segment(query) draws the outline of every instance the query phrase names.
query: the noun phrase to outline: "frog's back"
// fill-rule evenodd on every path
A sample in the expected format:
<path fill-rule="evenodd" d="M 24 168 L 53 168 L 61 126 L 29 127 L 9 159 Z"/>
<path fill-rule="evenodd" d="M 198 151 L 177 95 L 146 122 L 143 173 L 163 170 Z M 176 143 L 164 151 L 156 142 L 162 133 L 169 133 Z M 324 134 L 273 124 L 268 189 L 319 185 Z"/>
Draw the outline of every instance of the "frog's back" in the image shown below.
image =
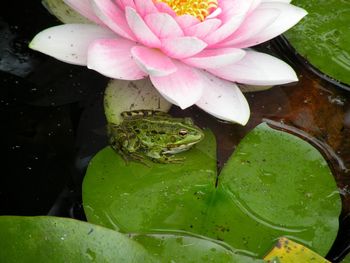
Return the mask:
<path fill-rule="evenodd" d="M 182 126 L 181 124 L 176 122 L 174 123 L 172 120 L 158 116 L 145 116 L 147 117 L 129 119 L 125 119 L 123 124 L 130 128 L 137 134 L 139 134 L 149 136 L 154 136 L 169 135 L 173 133 L 176 133 L 178 129 Z"/>
<path fill-rule="evenodd" d="M 165 148 L 169 149 L 171 148 L 184 147 L 188 145 L 192 145 L 203 138 L 203 132 L 196 126 L 195 126 L 190 118 L 176 118 L 171 116 L 164 112 L 148 110 L 141 110 L 137 111 L 122 112 L 123 120 L 121 126 L 130 134 L 134 134 L 140 141 L 141 145 L 143 145 L 147 148 L 152 147 Z"/>
<path fill-rule="evenodd" d="M 146 133 L 149 136 L 153 136 L 157 134 L 161 135 L 164 134 L 169 134 L 176 131 L 176 129 L 181 127 L 181 120 L 176 118 L 171 117 L 171 116 L 164 112 L 159 111 L 147 110 L 138 110 L 136 111 L 126 111 L 121 114 L 124 120 L 122 124 L 129 128 L 133 129 L 136 134 Z"/>
<path fill-rule="evenodd" d="M 122 152 L 125 156 L 130 156 L 134 159 L 141 160 L 143 155 L 157 161 L 167 163 L 167 162 L 179 160 L 168 156 L 188 149 L 203 138 L 203 133 L 200 128 L 194 125 L 190 118 L 175 118 L 164 112 L 160 112 L 147 110 L 141 110 L 139 111 L 122 112 L 123 122 L 118 125 L 111 125 L 110 128 L 111 143 L 113 148 Z"/>

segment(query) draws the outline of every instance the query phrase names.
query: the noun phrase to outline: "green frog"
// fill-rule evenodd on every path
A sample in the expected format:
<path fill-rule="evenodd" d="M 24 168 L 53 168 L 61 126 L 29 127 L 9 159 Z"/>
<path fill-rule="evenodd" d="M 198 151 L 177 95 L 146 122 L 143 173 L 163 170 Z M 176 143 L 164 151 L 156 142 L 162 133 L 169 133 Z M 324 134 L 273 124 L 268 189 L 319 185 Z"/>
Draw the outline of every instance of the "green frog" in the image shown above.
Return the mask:
<path fill-rule="evenodd" d="M 172 155 L 189 149 L 189 148 L 203 139 L 204 135 L 203 131 L 193 123 L 190 118 L 175 118 L 164 112 L 149 110 L 139 110 L 137 111 L 126 111 L 121 113 L 123 120 L 119 125 L 108 123 L 108 131 L 110 146 L 116 151 L 121 154 L 126 161 L 131 160 L 136 160 L 142 162 L 147 157 L 155 162 L 164 163 L 181 163 L 185 158 L 177 158 Z"/>

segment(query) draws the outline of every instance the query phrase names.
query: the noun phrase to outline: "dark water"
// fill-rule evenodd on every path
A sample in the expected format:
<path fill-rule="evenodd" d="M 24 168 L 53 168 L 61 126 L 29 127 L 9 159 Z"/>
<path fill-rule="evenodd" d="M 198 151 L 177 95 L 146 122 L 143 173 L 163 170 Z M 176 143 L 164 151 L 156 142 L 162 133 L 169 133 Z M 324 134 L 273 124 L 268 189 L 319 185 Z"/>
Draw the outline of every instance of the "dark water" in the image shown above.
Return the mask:
<path fill-rule="evenodd" d="M 2 7 L 0 11 L 0 109 L 1 127 L 0 131 L 2 151 L 0 185 L 0 215 L 52 215 L 70 217 L 81 219 L 85 218 L 81 203 L 81 185 L 87 163 L 96 152 L 107 145 L 104 129 L 105 123 L 102 101 L 104 88 L 108 80 L 96 73 L 85 68 L 62 63 L 26 48 L 29 41 L 38 31 L 60 23 L 41 6 L 40 1 L 26 1 L 21 3 L 21 7 L 8 5 Z M 283 51 L 284 59 L 298 69 L 300 79 L 298 83 L 281 87 L 275 87 L 268 91 L 246 94 L 250 104 L 252 113 L 250 121 L 245 127 L 220 122 L 194 107 L 182 112 L 175 107 L 171 109 L 171 114 L 192 116 L 199 125 L 209 127 L 215 132 L 218 143 L 219 169 L 223 165 L 245 134 L 258 124 L 264 121 L 275 127 L 295 134 L 310 142 L 324 154 L 333 170 L 343 200 L 343 210 L 340 220 L 340 230 L 336 241 L 327 258 L 333 262 L 338 262 L 350 249 L 350 92 L 338 88 L 333 84 L 323 81 L 292 58 L 293 54 Z M 273 42 L 259 48 L 271 53 L 277 52 L 281 57 L 280 46 Z"/>

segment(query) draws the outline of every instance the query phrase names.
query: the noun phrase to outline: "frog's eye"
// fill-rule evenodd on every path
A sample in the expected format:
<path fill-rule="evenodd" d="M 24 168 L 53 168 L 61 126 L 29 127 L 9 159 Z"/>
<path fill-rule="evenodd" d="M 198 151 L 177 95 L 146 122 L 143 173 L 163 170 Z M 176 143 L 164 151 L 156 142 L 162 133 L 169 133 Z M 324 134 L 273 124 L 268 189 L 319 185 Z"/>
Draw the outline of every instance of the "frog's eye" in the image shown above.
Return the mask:
<path fill-rule="evenodd" d="M 179 135 L 183 136 L 187 135 L 188 131 L 185 129 L 180 129 L 179 131 Z"/>

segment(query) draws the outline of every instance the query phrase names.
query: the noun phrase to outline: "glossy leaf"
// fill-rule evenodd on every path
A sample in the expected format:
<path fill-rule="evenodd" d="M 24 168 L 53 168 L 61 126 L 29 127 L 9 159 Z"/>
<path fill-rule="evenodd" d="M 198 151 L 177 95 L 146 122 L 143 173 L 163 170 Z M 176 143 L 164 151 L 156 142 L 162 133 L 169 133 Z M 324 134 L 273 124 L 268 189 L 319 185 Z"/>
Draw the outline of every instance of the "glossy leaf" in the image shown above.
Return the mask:
<path fill-rule="evenodd" d="M 346 256 L 345 257 L 341 262 L 344 263 L 350 263 L 350 253 Z"/>
<path fill-rule="evenodd" d="M 246 256 L 240 255 L 216 242 L 210 240 L 192 236 L 174 235 L 133 235 L 132 238 L 115 231 L 95 225 L 71 219 L 54 217 L 33 217 L 1 216 L 0 221 L 0 235 L 3 240 L 0 250 L 0 258 L 2 263 L 23 262 L 48 262 L 52 263 L 59 262 L 150 262 L 154 263 L 161 262 L 207 262 L 258 263 L 263 261 L 250 259 Z"/>
<path fill-rule="evenodd" d="M 140 163 L 132 162 L 127 163 L 109 147 L 102 150 L 91 161 L 83 183 L 83 198 L 84 208 L 89 221 L 126 232 L 143 232 L 156 231 L 160 229 L 181 230 L 202 229 L 203 221 L 200 215 L 206 213 L 211 196 L 215 190 L 216 170 L 215 145 L 214 136 L 206 131 L 205 140 L 187 152 L 177 154 L 178 157 L 183 157 L 187 159 L 181 164 L 160 164 L 145 160 L 150 167 Z"/>
<path fill-rule="evenodd" d="M 218 186 L 216 186 L 215 142 L 212 135 L 207 132 L 205 140 L 189 151 L 182 154 L 187 158 L 183 164 L 159 164 L 151 163 L 149 167 L 131 161 L 127 166 L 121 157 L 109 148 L 104 149 L 94 157 L 88 169 L 83 186 L 83 198 L 85 211 L 89 221 L 126 232 L 157 233 L 186 231 L 222 241 L 237 249 L 247 251 L 257 257 L 262 257 L 273 245 L 279 236 L 285 236 L 310 247 L 322 256 L 326 254 L 334 241 L 338 228 L 338 218 L 341 206 L 338 192 L 330 170 L 320 153 L 309 144 L 292 135 L 271 129 L 265 124 L 261 124 L 245 137 L 225 166 L 219 178 Z"/>
<path fill-rule="evenodd" d="M 339 225 L 338 220 L 341 209 L 341 202 L 337 187 L 327 163 L 319 152 L 314 147 L 297 137 L 281 131 L 274 130 L 265 124 L 261 124 L 248 134 L 240 143 L 222 171 L 219 180 L 219 186 L 217 191 L 218 207 L 215 213 L 215 224 L 225 226 L 235 233 L 242 232 L 239 237 L 223 231 L 219 237 L 229 243 L 241 243 L 244 236 L 242 248 L 252 251 L 256 251 L 261 255 L 272 247 L 275 241 L 270 238 L 284 236 L 310 247 L 320 255 L 325 256 L 335 239 Z M 270 239 L 269 243 L 265 239 Z"/>
<path fill-rule="evenodd" d="M 296 50 L 314 66 L 324 73 L 339 81 L 350 85 L 350 36 L 349 32 L 350 16 L 350 2 L 336 0 L 326 1 L 294 0 L 293 4 L 301 7 L 307 10 L 309 14 L 298 24 L 287 32 L 286 36 L 288 40 Z"/>
<path fill-rule="evenodd" d="M 137 235 L 133 236 L 132 238 L 143 245 L 154 257 L 158 257 L 163 262 L 215 262 L 226 263 L 230 262 L 235 263 L 263 263 L 263 260 L 256 259 L 240 254 L 239 251 L 231 251 L 231 249 L 223 244 L 201 237 L 187 236 L 183 233 L 181 234 L 159 234 Z"/>
<path fill-rule="evenodd" d="M 0 248 L 0 258 L 2 263 L 33 262 L 49 262 L 51 263 L 60 262 L 157 262 L 140 244 L 131 240 L 122 234 L 112 230 L 91 224 L 75 220 L 55 217 L 30 217 L 2 216 L 0 219 L 0 235 L 2 240 Z"/>
<path fill-rule="evenodd" d="M 298 263 L 302 262 L 315 263 L 330 263 L 330 262 L 306 247 L 301 245 L 286 238 L 282 237 L 277 242 L 276 246 L 263 258 L 269 263 L 277 262 L 284 263 Z"/>

